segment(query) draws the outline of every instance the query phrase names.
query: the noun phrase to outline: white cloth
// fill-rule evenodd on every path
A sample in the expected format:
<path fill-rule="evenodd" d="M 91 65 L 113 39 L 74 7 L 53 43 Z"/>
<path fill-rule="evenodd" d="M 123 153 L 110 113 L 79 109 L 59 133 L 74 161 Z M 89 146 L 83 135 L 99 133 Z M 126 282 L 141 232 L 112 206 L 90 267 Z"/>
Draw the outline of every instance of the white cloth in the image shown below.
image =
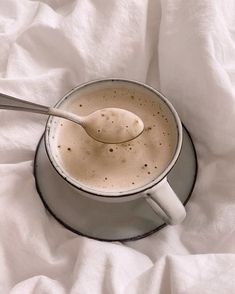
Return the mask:
<path fill-rule="evenodd" d="M 187 294 L 210 293 L 234 293 L 235 289 L 235 93 L 235 2 L 231 0 L 164 0 L 160 1 L 124 0 L 46 0 L 42 1 L 16 0 L 0 0 L 0 92 L 13 95 L 30 101 L 52 105 L 70 89 L 82 82 L 102 77 L 119 77 L 139 80 L 155 87 L 165 94 L 174 104 L 195 142 L 199 163 L 199 171 L 196 186 L 192 196 L 186 207 L 187 217 L 181 225 L 167 227 L 151 236 L 141 240 L 124 244 L 100 242 L 76 235 L 67 230 L 48 214 L 36 192 L 32 168 L 35 149 L 44 127 L 46 118 L 36 115 L 0 110 L 0 293 L 29 293 L 130 294 L 183 293 Z"/>

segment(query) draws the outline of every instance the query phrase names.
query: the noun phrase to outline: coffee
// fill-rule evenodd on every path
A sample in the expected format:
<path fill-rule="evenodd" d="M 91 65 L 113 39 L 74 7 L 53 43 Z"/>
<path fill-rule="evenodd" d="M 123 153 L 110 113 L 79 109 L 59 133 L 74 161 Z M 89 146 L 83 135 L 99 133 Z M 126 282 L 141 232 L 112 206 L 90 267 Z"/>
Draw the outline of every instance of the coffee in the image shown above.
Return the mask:
<path fill-rule="evenodd" d="M 59 120 L 55 135 L 54 145 L 55 154 L 59 163 L 69 176 L 76 180 L 82 185 L 91 189 L 102 192 L 118 192 L 127 191 L 141 187 L 157 178 L 166 168 L 173 158 L 177 145 L 177 129 L 174 117 L 165 102 L 163 101 L 150 91 L 142 88 L 138 86 L 130 88 L 122 85 L 102 88 L 102 87 L 88 91 L 81 91 L 76 94 L 63 105 L 65 109 L 70 111 L 79 115 L 87 115 L 96 110 L 108 107 L 116 107 L 128 110 L 135 113 L 143 120 L 145 127 L 144 132 L 137 138 L 124 144 L 104 144 L 96 141 L 88 136 L 84 130 L 79 126 L 69 121 L 62 119 Z"/>

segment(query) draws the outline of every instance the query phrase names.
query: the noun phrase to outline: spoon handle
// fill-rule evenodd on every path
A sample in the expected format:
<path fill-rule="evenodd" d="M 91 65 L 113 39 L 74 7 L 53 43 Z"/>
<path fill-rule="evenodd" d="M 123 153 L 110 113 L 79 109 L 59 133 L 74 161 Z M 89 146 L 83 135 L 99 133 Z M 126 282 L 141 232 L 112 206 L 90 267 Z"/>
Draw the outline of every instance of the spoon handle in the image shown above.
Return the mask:
<path fill-rule="evenodd" d="M 23 111 L 39 113 L 44 114 L 49 114 L 49 107 L 42 105 L 34 103 L 27 101 L 22 100 L 8 95 L 0 93 L 0 109 L 16 110 Z"/>
<path fill-rule="evenodd" d="M 81 117 L 72 113 L 63 110 L 34 103 L 27 101 L 22 100 L 5 94 L 0 93 L 0 109 L 23 111 L 37 113 L 48 115 L 51 115 L 64 118 L 79 124 L 83 125 L 85 120 Z"/>

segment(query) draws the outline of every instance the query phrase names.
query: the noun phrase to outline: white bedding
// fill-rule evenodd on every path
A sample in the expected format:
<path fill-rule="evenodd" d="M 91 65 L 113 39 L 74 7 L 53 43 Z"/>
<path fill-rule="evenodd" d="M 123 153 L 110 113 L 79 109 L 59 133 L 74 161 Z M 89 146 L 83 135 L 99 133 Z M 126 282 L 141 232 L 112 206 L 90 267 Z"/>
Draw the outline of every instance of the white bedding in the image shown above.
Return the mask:
<path fill-rule="evenodd" d="M 164 0 L 160 1 L 124 0 L 46 0 L 42 1 L 16 0 L 0 0 L 0 92 L 13 95 L 30 101 L 52 105 L 69 90 L 82 82 L 105 77 L 119 77 L 133 79 L 148 83 L 161 91 L 172 101 L 192 136 L 196 146 L 199 164 L 199 171 L 195 189 L 186 209 L 187 217 L 181 225 L 167 227 L 151 236 L 141 240 L 124 244 L 100 242 L 76 235 L 67 230 L 48 214 L 36 192 L 32 167 L 35 149 L 44 128 L 46 117 L 30 114 L 0 110 L 0 293 L 29 293 L 130 294 L 164 294 L 235 293 L 235 2 L 231 0 Z"/>

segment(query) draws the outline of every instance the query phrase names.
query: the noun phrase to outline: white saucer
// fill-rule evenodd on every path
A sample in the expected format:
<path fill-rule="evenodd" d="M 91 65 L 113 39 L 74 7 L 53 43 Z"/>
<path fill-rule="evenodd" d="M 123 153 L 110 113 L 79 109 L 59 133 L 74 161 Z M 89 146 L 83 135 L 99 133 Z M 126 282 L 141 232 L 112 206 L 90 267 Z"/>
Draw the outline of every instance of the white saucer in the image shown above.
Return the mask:
<path fill-rule="evenodd" d="M 59 174 L 53 168 L 46 154 L 43 136 L 38 145 L 36 152 L 34 164 L 34 173 L 38 192 L 45 206 L 56 219 L 67 228 L 76 233 L 82 235 L 92 238 L 105 241 L 125 241 L 136 240 L 147 236 L 157 231 L 165 226 L 163 222 L 153 211 L 143 198 L 135 200 L 121 203 L 108 203 L 102 202 L 81 196 L 72 186 L 65 182 Z M 197 172 L 197 161 L 195 149 L 189 133 L 184 126 L 183 135 L 183 144 L 181 153 L 179 158 L 175 165 L 169 174 L 168 179 L 172 187 L 184 205 L 186 204 L 190 197 L 196 180 Z"/>

